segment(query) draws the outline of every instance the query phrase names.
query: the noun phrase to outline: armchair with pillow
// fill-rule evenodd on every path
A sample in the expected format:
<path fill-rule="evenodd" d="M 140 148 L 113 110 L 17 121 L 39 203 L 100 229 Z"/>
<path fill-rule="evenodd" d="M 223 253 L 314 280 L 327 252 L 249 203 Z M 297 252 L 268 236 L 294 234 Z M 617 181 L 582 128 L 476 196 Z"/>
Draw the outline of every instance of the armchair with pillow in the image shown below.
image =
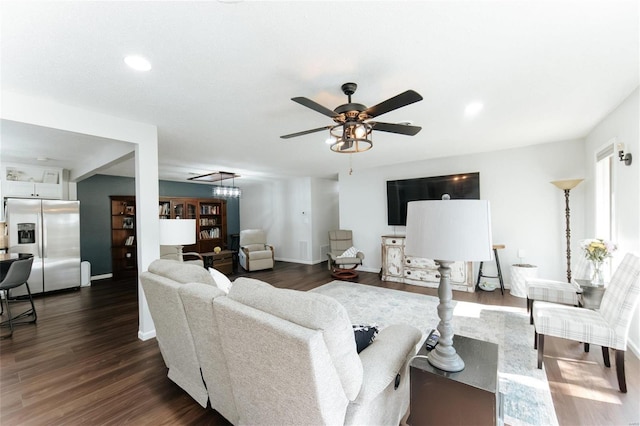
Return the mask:
<path fill-rule="evenodd" d="M 354 269 L 359 265 L 361 265 L 364 258 L 364 254 L 355 248 L 352 241 L 352 230 L 336 230 L 334 231 L 329 231 L 330 250 L 327 254 L 328 258 L 328 270 L 343 269 Z"/>
<path fill-rule="evenodd" d="M 253 271 L 267 269 L 272 269 L 274 266 L 274 250 L 273 246 L 267 244 L 266 240 L 266 236 L 263 230 L 259 229 L 249 229 L 240 231 L 240 240 L 239 263 L 246 271 Z"/>

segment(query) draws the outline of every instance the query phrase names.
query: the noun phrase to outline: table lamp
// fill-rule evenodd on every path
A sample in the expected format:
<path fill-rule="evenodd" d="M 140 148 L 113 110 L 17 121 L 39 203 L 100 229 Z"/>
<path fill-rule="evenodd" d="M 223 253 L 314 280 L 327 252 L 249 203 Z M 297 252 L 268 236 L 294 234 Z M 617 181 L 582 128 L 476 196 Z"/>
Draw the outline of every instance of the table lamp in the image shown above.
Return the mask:
<path fill-rule="evenodd" d="M 446 194 L 442 200 L 414 201 L 408 203 L 406 232 L 405 255 L 433 259 L 439 266 L 440 279 L 438 293 L 440 302 L 437 309 L 440 320 L 437 328 L 440 334 L 439 343 L 428 355 L 428 360 L 431 365 L 443 371 L 456 372 L 463 370 L 465 365 L 453 346 L 453 334 L 452 318 L 453 314 L 452 291 L 450 284 L 451 264 L 455 261 L 487 261 L 493 259 L 490 209 L 489 202 L 485 200 L 450 200 Z"/>
<path fill-rule="evenodd" d="M 178 260 L 183 261 L 183 246 L 188 245 L 195 244 L 196 240 L 196 219 L 160 219 L 160 246 L 175 246 L 177 251 Z"/>

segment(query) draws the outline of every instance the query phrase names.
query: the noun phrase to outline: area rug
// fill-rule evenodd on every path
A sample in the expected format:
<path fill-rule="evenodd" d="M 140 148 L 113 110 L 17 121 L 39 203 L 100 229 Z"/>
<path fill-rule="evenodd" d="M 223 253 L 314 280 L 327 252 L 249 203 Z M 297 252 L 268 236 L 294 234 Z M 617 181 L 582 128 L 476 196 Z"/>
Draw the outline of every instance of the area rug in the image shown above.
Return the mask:
<path fill-rule="evenodd" d="M 499 388 L 504 397 L 504 423 L 510 425 L 554 425 L 558 424 L 545 371 L 537 368 L 537 356 L 533 346 L 533 326 L 529 325 L 529 317 L 523 308 L 484 305 L 470 302 L 455 301 L 453 324 L 455 334 L 499 344 Z M 407 323 L 423 331 L 423 342 L 432 328 L 436 328 L 439 321 L 437 310 L 438 299 L 435 297 L 341 281 L 333 281 L 310 291 L 312 291 L 333 297 L 345 306 L 353 324 L 376 324 L 381 327 L 397 323 Z"/>

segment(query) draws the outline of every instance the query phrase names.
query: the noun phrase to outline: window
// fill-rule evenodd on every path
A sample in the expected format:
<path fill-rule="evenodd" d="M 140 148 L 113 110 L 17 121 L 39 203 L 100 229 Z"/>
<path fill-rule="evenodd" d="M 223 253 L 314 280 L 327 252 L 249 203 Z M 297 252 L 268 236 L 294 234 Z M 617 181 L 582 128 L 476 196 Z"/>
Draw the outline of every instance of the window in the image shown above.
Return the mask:
<path fill-rule="evenodd" d="M 615 233 L 615 198 L 613 174 L 614 162 L 615 158 L 614 153 L 615 139 L 609 142 L 607 146 L 596 155 L 595 181 L 595 229 L 596 233 L 595 237 L 613 241 Z M 609 261 L 604 263 L 604 277 L 610 276 L 611 265 Z"/>
<path fill-rule="evenodd" d="M 595 182 L 596 224 L 596 237 L 611 240 L 613 235 L 613 194 L 612 179 L 614 152 L 614 144 L 612 143 L 597 154 L 596 159 Z"/>

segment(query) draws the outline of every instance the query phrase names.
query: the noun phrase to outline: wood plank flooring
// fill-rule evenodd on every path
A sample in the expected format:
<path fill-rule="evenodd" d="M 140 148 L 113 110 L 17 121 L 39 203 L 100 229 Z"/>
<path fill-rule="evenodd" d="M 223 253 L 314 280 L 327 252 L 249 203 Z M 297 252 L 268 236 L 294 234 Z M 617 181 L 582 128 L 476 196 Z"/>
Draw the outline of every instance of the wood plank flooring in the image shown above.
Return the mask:
<path fill-rule="evenodd" d="M 24 325 L 17 328 L 12 338 L 0 341 L 0 425 L 79 425 L 130 424 L 227 425 L 226 420 L 211 408 L 203 409 L 169 379 L 155 339 L 144 342 L 138 339 L 137 286 L 135 280 L 103 280 L 94 282 L 91 287 L 36 298 L 38 325 Z M 639 424 L 640 369 L 637 357 L 627 350 L 626 362 L 628 394 L 621 394 L 618 390 L 614 364 L 610 370 L 603 366 L 600 348 L 593 346 L 590 353 L 584 353 L 580 344 L 547 337 L 545 341 L 545 364 L 560 425 L 622 425 Z M 331 281 L 326 264 L 306 265 L 278 262 L 274 270 L 241 274 L 266 281 L 278 287 L 308 290 Z M 525 300 L 495 291 L 474 293 L 454 292 L 454 299 L 487 304 L 515 306 L 525 309 Z M 360 273 L 359 283 L 437 296 L 436 290 L 395 283 L 382 282 L 376 273 Z"/>

